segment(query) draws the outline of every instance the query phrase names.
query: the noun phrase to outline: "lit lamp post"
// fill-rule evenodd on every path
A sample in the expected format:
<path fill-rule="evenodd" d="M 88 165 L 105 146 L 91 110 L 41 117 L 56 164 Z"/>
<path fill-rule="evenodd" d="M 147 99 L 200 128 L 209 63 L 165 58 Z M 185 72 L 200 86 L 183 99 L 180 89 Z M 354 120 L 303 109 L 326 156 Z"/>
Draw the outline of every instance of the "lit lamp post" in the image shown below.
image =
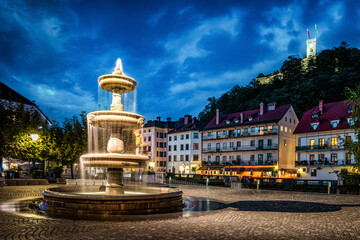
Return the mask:
<path fill-rule="evenodd" d="M 30 134 L 30 136 L 33 142 L 36 142 L 38 140 L 39 136 L 37 133 L 32 133 L 34 134 Z M 31 174 L 31 169 L 30 171 L 31 167 L 31 163 L 29 160 L 29 178 Z"/>

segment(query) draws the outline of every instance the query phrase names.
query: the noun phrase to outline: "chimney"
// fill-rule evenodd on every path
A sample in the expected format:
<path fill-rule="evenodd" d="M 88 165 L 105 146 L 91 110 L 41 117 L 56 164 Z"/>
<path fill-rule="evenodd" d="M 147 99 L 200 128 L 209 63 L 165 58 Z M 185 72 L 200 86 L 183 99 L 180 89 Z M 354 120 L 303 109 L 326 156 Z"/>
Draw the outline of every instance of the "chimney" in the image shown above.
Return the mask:
<path fill-rule="evenodd" d="M 244 117 L 243 113 L 240 113 L 240 123 L 243 123 L 244 121 Z"/>
<path fill-rule="evenodd" d="M 186 124 L 190 123 L 191 115 L 185 115 L 184 118 L 184 124 Z"/>
<path fill-rule="evenodd" d="M 168 117 L 167 120 L 169 123 L 171 121 L 171 117 Z"/>
<path fill-rule="evenodd" d="M 182 124 L 184 124 L 184 118 L 179 118 L 179 122 Z"/>
<path fill-rule="evenodd" d="M 323 114 L 323 100 L 319 100 L 319 110 L 320 114 Z"/>
<path fill-rule="evenodd" d="M 219 109 L 216 109 L 216 125 L 219 125 L 220 119 L 220 113 Z"/>
<path fill-rule="evenodd" d="M 263 115 L 264 113 L 264 104 L 262 101 L 260 104 L 260 111 L 259 115 Z"/>
<path fill-rule="evenodd" d="M 196 120 L 196 117 L 192 118 L 192 123 L 194 124 Z"/>
<path fill-rule="evenodd" d="M 161 117 L 159 115 L 157 118 L 157 121 L 160 121 Z"/>

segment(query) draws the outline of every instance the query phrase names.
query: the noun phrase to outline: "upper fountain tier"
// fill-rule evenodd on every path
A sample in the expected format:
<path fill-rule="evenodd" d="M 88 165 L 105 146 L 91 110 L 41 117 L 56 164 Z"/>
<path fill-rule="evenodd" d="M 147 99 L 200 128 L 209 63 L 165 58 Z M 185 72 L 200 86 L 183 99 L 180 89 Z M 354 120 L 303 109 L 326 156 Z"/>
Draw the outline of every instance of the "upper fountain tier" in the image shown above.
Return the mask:
<path fill-rule="evenodd" d="M 116 66 L 112 74 L 108 74 L 100 76 L 98 79 L 99 86 L 103 89 L 110 92 L 117 93 L 128 93 L 134 90 L 136 86 L 136 82 L 137 81 L 132 78 L 127 76 L 123 73 L 122 64 L 121 60 L 119 58 L 116 63 Z"/>

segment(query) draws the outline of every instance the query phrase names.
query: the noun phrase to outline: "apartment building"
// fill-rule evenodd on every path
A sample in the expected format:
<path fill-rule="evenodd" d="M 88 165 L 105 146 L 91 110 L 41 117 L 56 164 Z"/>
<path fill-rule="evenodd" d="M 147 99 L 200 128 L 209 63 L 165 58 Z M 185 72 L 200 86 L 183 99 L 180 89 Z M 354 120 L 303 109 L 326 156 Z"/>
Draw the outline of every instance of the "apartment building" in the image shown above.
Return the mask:
<path fill-rule="evenodd" d="M 350 105 L 345 102 L 324 103 L 320 100 L 318 105 L 305 112 L 294 132 L 297 144 L 296 149 L 296 166 L 298 170 L 298 176 L 303 179 L 326 180 L 337 180 L 338 177 L 336 173 L 345 168 L 351 171 L 351 166 L 355 165 L 354 156 L 348 153 L 344 146 L 344 141 L 348 139 L 356 140 L 354 130 L 350 127 L 355 123 L 351 116 L 352 111 Z"/>
<path fill-rule="evenodd" d="M 293 133 L 298 123 L 298 119 L 294 110 L 291 104 L 277 106 L 275 102 L 267 104 L 261 103 L 259 109 L 257 109 L 227 114 L 223 114 L 218 110 L 216 110 L 216 115 L 204 128 L 202 132 L 203 148 L 202 147 L 203 163 L 203 167 L 198 170 L 198 173 L 209 174 L 209 170 L 216 165 L 218 169 L 214 172 L 221 175 L 227 175 L 230 173 L 239 177 L 296 177 L 294 166 L 295 158 L 295 138 Z"/>
<path fill-rule="evenodd" d="M 184 125 L 181 126 L 169 132 L 167 137 L 168 147 L 168 152 L 167 171 L 173 173 L 178 173 L 187 174 L 196 173 L 196 171 L 201 165 L 201 144 L 202 140 L 201 129 L 201 124 L 196 118 L 192 118 L 190 115 L 186 115 L 184 119 Z"/>
<path fill-rule="evenodd" d="M 161 121 L 161 117 L 157 117 L 157 119 L 148 121 L 142 128 L 138 130 L 140 137 L 140 141 L 139 152 L 148 155 L 150 160 L 148 162 L 146 170 L 150 171 L 161 172 L 166 172 L 167 150 L 167 136 L 168 132 L 184 124 L 184 118 L 181 118 L 177 121 L 171 121 L 171 118 L 169 118 L 165 121 Z"/>

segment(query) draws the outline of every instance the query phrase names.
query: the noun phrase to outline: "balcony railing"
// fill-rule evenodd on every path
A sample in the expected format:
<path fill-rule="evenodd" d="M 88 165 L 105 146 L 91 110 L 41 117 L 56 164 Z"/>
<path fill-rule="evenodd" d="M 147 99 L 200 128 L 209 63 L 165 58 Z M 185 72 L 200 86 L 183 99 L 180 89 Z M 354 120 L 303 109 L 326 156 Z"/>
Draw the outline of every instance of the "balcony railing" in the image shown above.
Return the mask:
<path fill-rule="evenodd" d="M 249 146 L 233 147 L 221 148 L 223 147 L 217 148 L 203 148 L 203 153 L 208 153 L 225 152 L 229 152 L 248 151 L 253 151 L 257 150 L 261 151 L 266 150 L 277 150 L 278 148 L 278 144 L 273 144 L 271 145 L 265 145 L 261 146 L 257 145 L 253 146 Z"/>
<path fill-rule="evenodd" d="M 236 160 L 223 162 L 223 161 L 204 161 L 203 160 L 202 165 L 209 165 L 207 166 L 216 165 L 275 165 L 277 164 L 277 160 L 275 159 L 268 159 L 264 160 Z"/>
<path fill-rule="evenodd" d="M 270 131 L 248 132 L 239 134 L 237 133 L 222 135 L 224 134 L 214 135 L 212 134 L 211 136 L 205 135 L 203 135 L 203 140 L 207 140 L 222 139 L 237 138 L 253 136 L 259 136 L 274 135 L 278 134 L 278 129 L 274 129 Z"/>
<path fill-rule="evenodd" d="M 297 152 L 308 151 L 319 151 L 336 150 L 344 150 L 345 148 L 344 146 L 340 145 L 332 145 L 327 144 L 323 145 L 312 145 L 300 146 L 296 146 L 296 150 Z"/>
<path fill-rule="evenodd" d="M 304 160 L 296 161 L 295 164 L 298 167 L 304 166 L 305 167 L 313 167 L 332 166 L 351 166 L 355 165 L 354 160 L 341 160 L 337 159 L 339 160 Z"/>

